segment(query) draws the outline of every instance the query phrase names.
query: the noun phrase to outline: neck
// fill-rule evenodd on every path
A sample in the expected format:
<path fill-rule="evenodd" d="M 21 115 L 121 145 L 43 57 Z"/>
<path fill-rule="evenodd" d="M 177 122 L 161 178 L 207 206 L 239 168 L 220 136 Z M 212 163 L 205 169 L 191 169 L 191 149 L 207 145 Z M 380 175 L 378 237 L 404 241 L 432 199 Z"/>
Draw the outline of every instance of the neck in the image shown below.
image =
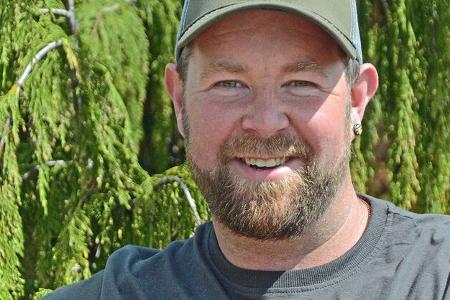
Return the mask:
<path fill-rule="evenodd" d="M 356 194 L 350 181 L 350 189 L 338 192 L 328 209 L 316 223 L 305 229 L 302 235 L 293 239 L 270 241 L 263 241 L 242 236 L 235 233 L 219 222 L 213 219 L 213 223 L 220 249 L 229 262 L 243 269 L 275 271 L 310 268 L 328 263 L 343 255 L 354 246 L 361 237 L 367 225 L 369 217 L 369 211 L 367 206 Z"/>

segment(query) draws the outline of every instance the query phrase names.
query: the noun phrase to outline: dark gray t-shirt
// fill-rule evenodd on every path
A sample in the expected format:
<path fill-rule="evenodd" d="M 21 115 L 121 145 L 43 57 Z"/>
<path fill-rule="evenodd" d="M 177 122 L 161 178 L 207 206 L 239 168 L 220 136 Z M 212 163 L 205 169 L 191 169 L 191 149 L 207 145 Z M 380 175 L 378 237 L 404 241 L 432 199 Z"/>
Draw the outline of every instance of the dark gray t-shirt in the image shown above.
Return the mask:
<path fill-rule="evenodd" d="M 372 214 L 368 226 L 363 236 L 355 246 L 343 256 L 327 264 L 315 268 L 277 272 L 243 270 L 229 263 L 222 254 L 218 246 L 213 227 L 210 223 L 200 226 L 191 240 L 173 242 L 162 251 L 136 246 L 127 246 L 114 252 L 109 259 L 104 270 L 96 274 L 90 279 L 55 291 L 44 299 L 204 299 L 385 299 L 450 299 L 450 216 L 430 215 L 420 215 L 404 211 L 387 202 L 367 196 L 362 196 L 371 204 Z"/>

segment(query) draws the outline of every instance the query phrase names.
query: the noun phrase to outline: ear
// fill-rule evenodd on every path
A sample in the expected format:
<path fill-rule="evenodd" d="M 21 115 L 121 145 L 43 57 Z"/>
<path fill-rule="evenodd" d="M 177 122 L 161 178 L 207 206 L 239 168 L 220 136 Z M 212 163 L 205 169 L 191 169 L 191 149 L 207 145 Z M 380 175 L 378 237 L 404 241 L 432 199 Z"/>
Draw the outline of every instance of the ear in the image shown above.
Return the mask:
<path fill-rule="evenodd" d="M 180 76 L 177 71 L 175 64 L 171 63 L 166 65 L 165 72 L 165 80 L 166 88 L 171 98 L 173 103 L 176 116 L 177 123 L 178 129 L 181 135 L 185 137 L 183 122 L 183 104 L 184 106 L 183 97 L 183 83 Z"/>
<path fill-rule="evenodd" d="M 374 96 L 378 88 L 378 74 L 376 68 L 371 64 L 362 64 L 360 67 L 360 71 L 359 80 L 352 86 L 351 91 L 352 102 L 351 115 L 352 126 L 357 123 L 361 123 L 364 115 L 365 110 L 372 97 Z"/>

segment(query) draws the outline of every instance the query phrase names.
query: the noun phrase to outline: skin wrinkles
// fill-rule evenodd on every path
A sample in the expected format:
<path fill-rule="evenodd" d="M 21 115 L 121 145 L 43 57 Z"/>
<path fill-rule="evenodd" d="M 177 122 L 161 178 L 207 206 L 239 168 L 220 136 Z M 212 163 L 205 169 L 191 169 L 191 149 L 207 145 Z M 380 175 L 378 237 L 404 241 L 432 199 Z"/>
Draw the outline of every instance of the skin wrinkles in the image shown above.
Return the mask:
<path fill-rule="evenodd" d="M 226 73 L 237 74 L 244 73 L 248 72 L 248 67 L 244 65 L 230 61 L 224 60 L 219 60 L 219 61 L 211 63 L 206 69 L 200 76 L 201 80 L 208 80 L 212 76 L 218 73 Z M 319 73 L 319 74 L 327 79 L 328 75 L 323 71 L 323 67 L 317 62 L 312 60 L 300 60 L 286 65 L 282 67 L 282 73 L 290 73 L 311 72 L 315 72 Z"/>
<path fill-rule="evenodd" d="M 225 73 L 238 74 L 245 73 L 248 68 L 248 67 L 239 64 L 224 60 L 219 60 L 219 61 L 211 63 L 206 69 L 206 70 L 201 73 L 200 78 L 202 80 L 209 80 L 211 76 L 216 75 L 214 74 L 220 73 L 218 74 Z"/>
<path fill-rule="evenodd" d="M 336 62 L 329 64 L 325 67 L 314 59 L 306 58 L 296 60 L 280 67 L 277 77 L 280 86 L 286 84 L 290 80 L 299 79 L 303 80 L 307 79 L 318 88 L 309 96 L 319 96 L 324 97 L 327 95 L 338 95 L 334 90 L 336 86 L 336 78 L 328 75 L 330 70 L 337 73 L 342 71 L 342 64 Z M 241 82 L 248 88 L 252 90 L 254 83 L 250 81 L 249 67 L 236 61 L 221 58 L 217 61 L 213 61 L 205 66 L 199 77 L 198 84 L 199 90 L 194 91 L 190 90 L 185 91 L 186 96 L 191 96 L 209 91 L 213 88 L 215 83 L 222 81 L 237 81 Z M 261 75 L 254 81 L 262 85 L 267 86 L 273 83 L 265 82 L 272 79 L 271 76 Z M 323 95 L 316 95 L 322 91 Z M 324 71 L 326 67 L 328 72 Z"/>
<path fill-rule="evenodd" d="M 350 145 L 353 138 L 352 125 L 362 119 L 365 107 L 376 89 L 377 79 L 373 66 L 361 66 L 360 81 L 350 88 L 346 81 L 342 52 L 332 38 L 317 26 L 297 16 L 282 12 L 251 10 L 228 16 L 201 34 L 193 44 L 186 80 L 182 83 L 174 65 L 169 65 L 166 70 L 166 82 L 175 106 L 178 126 L 186 141 L 187 156 L 197 182 L 209 204 L 213 215 L 213 222 L 220 248 L 230 262 L 243 268 L 266 270 L 281 270 L 310 267 L 328 262 L 342 255 L 357 242 L 367 220 L 364 216 L 365 207 L 358 199 L 352 185 L 348 163 Z M 282 167 L 262 173 L 246 165 L 245 158 L 274 158 L 284 156 L 289 158 Z M 269 21 L 274 26 L 266 27 Z"/>
<path fill-rule="evenodd" d="M 339 92 L 334 90 L 336 84 L 327 80 L 328 76 L 323 75 L 322 67 L 315 63 L 307 62 L 300 63 L 295 62 L 283 67 L 284 72 L 280 76 L 280 82 L 273 82 L 271 78 L 265 77 L 256 78 L 255 83 L 250 81 L 245 73 L 245 68 L 235 64 L 221 62 L 221 63 L 209 69 L 201 75 L 203 82 L 199 84 L 199 90 L 192 90 L 188 92 L 187 97 L 191 97 L 195 96 L 201 98 L 216 97 L 215 101 L 230 101 L 247 97 L 258 98 L 260 95 L 257 90 L 272 94 L 272 97 L 277 97 L 283 99 L 283 101 L 294 101 L 305 100 L 306 98 L 315 99 L 318 105 L 331 96 L 339 96 Z M 227 99 L 221 97 L 220 91 L 218 93 L 217 85 L 224 82 L 235 82 L 240 84 L 239 93 L 236 97 Z M 306 82 L 311 85 L 309 90 L 304 90 L 308 87 L 304 87 L 300 96 L 304 99 L 300 99 L 292 92 L 293 86 L 287 85 L 296 82 Z M 277 85 L 278 90 L 270 90 L 269 87 Z M 260 89 L 253 89 L 253 85 L 261 85 Z"/>

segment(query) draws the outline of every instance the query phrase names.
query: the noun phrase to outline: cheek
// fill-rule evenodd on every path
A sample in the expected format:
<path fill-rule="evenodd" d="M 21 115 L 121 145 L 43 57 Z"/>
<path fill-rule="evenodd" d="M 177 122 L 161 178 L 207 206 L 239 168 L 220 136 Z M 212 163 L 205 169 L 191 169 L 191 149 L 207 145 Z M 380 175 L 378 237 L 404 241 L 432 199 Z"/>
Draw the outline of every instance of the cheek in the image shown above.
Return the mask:
<path fill-rule="evenodd" d="M 232 134 L 236 128 L 239 117 L 229 110 L 217 107 L 217 105 L 212 105 L 198 101 L 198 105 L 192 105 L 188 110 L 190 133 L 189 137 L 191 146 L 190 150 L 193 160 L 197 163 L 199 167 L 206 169 L 211 169 L 217 166 L 217 155 L 221 146 Z"/>
<path fill-rule="evenodd" d="M 340 155 L 345 145 L 348 133 L 345 108 L 342 102 L 331 99 L 327 99 L 317 110 L 305 112 L 307 111 L 303 109 L 297 110 L 297 118 L 296 127 L 299 134 L 313 149 L 316 155 L 320 157 L 326 156 L 329 157 L 335 157 Z"/>

